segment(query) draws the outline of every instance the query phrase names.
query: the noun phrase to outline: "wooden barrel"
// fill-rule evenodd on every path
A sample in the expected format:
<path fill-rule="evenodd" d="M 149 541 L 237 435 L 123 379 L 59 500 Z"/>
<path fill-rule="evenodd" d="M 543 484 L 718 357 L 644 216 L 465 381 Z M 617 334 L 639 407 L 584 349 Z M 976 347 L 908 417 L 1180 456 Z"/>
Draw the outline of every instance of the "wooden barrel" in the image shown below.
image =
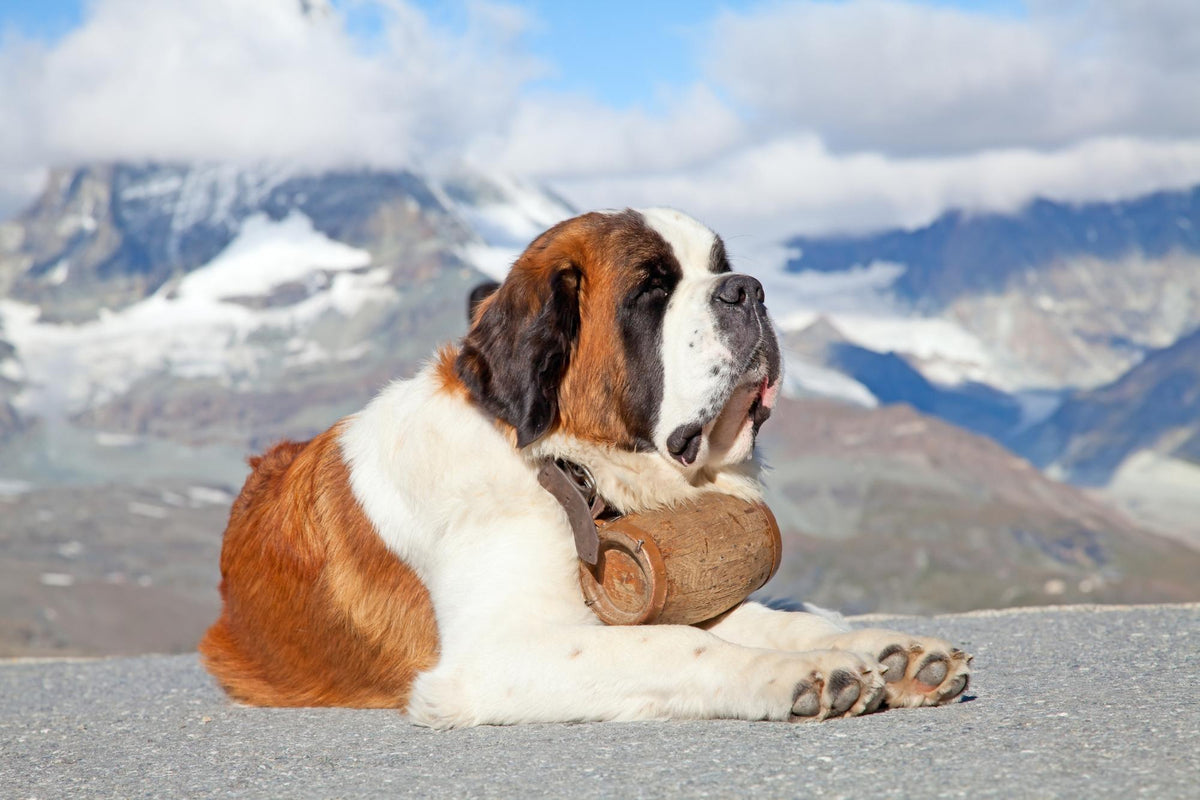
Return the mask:
<path fill-rule="evenodd" d="M 585 600 L 601 620 L 610 625 L 661 624 L 691 624 L 712 618 L 735 606 L 766 583 L 779 567 L 782 546 L 777 521 L 765 504 L 748 502 L 724 495 L 714 494 L 669 509 L 626 515 L 599 526 L 600 550 L 595 567 L 580 562 L 580 580 Z"/>

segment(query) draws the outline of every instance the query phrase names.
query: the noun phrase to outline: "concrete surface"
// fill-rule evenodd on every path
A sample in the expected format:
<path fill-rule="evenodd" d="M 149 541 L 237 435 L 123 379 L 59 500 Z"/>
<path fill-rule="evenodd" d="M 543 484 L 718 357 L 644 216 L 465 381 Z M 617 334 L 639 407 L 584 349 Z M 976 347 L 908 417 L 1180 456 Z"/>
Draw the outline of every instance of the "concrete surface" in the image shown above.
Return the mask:
<path fill-rule="evenodd" d="M 946 636 L 975 654 L 975 675 L 964 702 L 938 709 L 890 711 L 862 718 L 804 725 L 727 722 L 610 723 L 487 728 L 441 733 L 409 725 L 397 712 L 330 709 L 283 710 L 236 707 L 228 703 L 191 655 L 86 661 L 6 662 L 0 665 L 0 798 L 117 797 L 786 797 L 1200 797 L 1200 605 L 1015 610 L 930 618 L 889 618 L 891 627 Z"/>

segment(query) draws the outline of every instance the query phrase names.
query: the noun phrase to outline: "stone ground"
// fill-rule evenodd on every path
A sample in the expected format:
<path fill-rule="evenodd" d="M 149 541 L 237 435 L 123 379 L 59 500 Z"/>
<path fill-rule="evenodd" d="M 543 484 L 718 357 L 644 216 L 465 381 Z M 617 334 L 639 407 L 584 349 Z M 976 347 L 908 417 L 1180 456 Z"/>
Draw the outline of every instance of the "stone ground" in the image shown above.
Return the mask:
<path fill-rule="evenodd" d="M 117 659 L 0 662 L 0 798 L 121 797 L 580 797 L 1105 797 L 1200 798 L 1200 604 L 1166 606 L 1041 608 L 936 617 L 885 618 L 890 627 L 944 636 L 975 653 L 975 675 L 964 701 L 945 708 L 891 711 L 862 718 L 814 724 L 683 722 L 538 725 L 436 732 L 410 725 L 397 712 L 332 709 L 256 709 L 230 705 L 191 655 Z"/>

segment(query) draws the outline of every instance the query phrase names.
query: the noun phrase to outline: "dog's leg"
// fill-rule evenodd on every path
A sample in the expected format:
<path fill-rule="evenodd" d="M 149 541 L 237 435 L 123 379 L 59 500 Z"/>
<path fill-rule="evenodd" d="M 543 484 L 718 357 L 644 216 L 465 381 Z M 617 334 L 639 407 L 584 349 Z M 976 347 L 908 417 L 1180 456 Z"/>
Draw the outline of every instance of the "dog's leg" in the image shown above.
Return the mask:
<path fill-rule="evenodd" d="M 914 636 L 884 629 L 851 630 L 816 614 L 776 611 L 755 603 L 746 603 L 704 627 L 720 638 L 749 647 L 766 647 L 780 650 L 803 651 L 818 648 L 851 651 L 880 662 L 886 666 L 886 706 L 891 707 L 908 707 L 943 704 L 961 696 L 969 682 L 971 656 L 941 639 Z"/>
<path fill-rule="evenodd" d="M 884 683 L 879 663 L 852 651 L 827 650 L 804 653 L 787 653 L 734 645 L 704 631 L 686 626 L 618 627 L 540 624 L 494 632 L 468 646 L 444 649 L 439 666 L 417 678 L 407 712 L 414 721 L 439 728 L 508 723 L 681 718 L 732 718 L 752 720 L 815 720 L 874 711 L 882 700 Z"/>

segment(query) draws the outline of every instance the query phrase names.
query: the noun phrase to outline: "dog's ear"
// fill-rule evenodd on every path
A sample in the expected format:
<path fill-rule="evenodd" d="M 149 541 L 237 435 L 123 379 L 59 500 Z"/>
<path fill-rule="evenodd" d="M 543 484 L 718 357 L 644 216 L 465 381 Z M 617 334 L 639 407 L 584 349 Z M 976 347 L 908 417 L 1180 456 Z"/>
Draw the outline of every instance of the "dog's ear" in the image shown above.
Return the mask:
<path fill-rule="evenodd" d="M 467 320 L 470 325 L 474 320 L 476 311 L 478 307 L 485 299 L 493 294 L 499 288 L 500 284 L 494 281 L 488 281 L 475 286 L 469 294 L 467 304 Z"/>
<path fill-rule="evenodd" d="M 455 363 L 456 372 L 478 404 L 516 429 L 518 447 L 524 447 L 548 432 L 558 414 L 558 388 L 567 367 L 580 325 L 579 302 L 581 271 L 569 262 L 552 268 L 514 274 L 476 309 L 474 323 L 463 342 Z"/>

